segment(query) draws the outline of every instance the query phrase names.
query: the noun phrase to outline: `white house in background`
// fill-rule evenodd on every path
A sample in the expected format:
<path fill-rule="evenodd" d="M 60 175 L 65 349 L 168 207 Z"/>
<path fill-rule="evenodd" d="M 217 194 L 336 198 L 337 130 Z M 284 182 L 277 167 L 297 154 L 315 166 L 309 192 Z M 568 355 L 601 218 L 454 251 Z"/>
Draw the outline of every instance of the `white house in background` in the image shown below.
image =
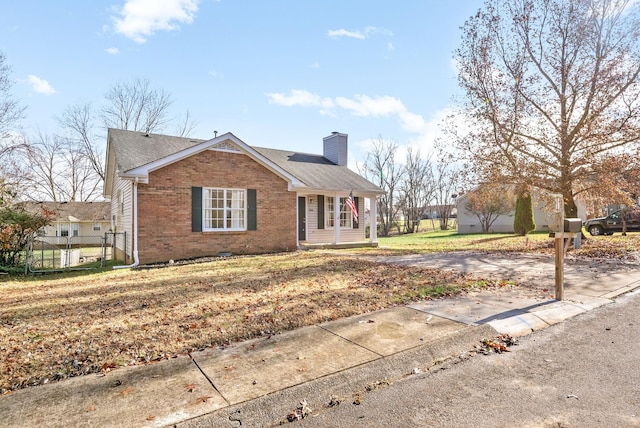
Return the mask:
<path fill-rule="evenodd" d="M 78 237 L 102 236 L 109 230 L 111 223 L 110 210 L 111 202 L 81 202 L 77 201 L 63 202 L 55 202 L 47 201 L 45 202 L 31 202 L 27 204 L 27 209 L 32 210 L 43 208 L 53 213 L 53 219 L 52 223 L 41 230 L 40 236 L 63 238 Z"/>
<path fill-rule="evenodd" d="M 457 199 L 457 217 L 458 233 L 462 234 L 475 233 L 483 233 L 481 224 L 477 216 L 465 208 L 468 198 L 468 193 L 464 194 Z M 549 231 L 551 219 L 550 211 L 544 209 L 544 202 L 539 196 L 538 192 L 533 191 L 533 197 L 534 219 L 536 227 L 535 231 Z M 514 233 L 514 229 L 513 225 L 515 210 L 507 214 L 501 215 L 494 221 L 489 230 L 490 233 Z M 582 201 L 576 200 L 576 204 L 578 209 L 578 217 L 585 221 L 587 218 L 585 205 Z"/>

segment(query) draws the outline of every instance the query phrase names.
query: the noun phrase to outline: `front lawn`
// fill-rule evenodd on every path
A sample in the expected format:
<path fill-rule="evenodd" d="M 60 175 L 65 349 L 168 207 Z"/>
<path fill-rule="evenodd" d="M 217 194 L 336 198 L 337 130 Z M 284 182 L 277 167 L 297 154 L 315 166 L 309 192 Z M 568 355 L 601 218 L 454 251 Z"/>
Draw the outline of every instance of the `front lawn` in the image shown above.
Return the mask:
<path fill-rule="evenodd" d="M 387 237 L 379 237 L 379 245 L 381 250 L 389 250 L 397 252 L 417 252 L 421 253 L 459 251 L 531 251 L 553 247 L 553 239 L 548 237 L 548 233 L 538 233 L 530 234 L 524 237 L 511 234 L 459 234 L 454 230 L 398 235 Z"/>
<path fill-rule="evenodd" d="M 386 237 L 379 237 L 379 247 L 362 249 L 356 251 L 371 254 L 433 253 L 438 252 L 466 251 L 500 253 L 529 252 L 554 254 L 554 238 L 549 237 L 548 232 L 541 232 L 520 236 L 512 234 L 459 234 L 453 230 L 413 234 L 397 235 Z M 610 258 L 622 260 L 635 260 L 640 250 L 640 233 L 630 233 L 626 236 L 617 233 L 612 236 L 601 236 L 593 237 L 586 233 L 579 249 L 569 248 L 568 257 L 583 258 Z"/>
<path fill-rule="evenodd" d="M 497 283 L 448 272 L 402 266 L 380 265 L 333 253 L 303 252 L 278 255 L 225 258 L 207 262 L 144 270 L 88 271 L 4 279 L 0 285 L 0 392 L 5 393 L 16 389 L 89 373 L 97 373 L 127 365 L 144 364 L 212 346 L 216 347 L 253 337 L 270 334 L 419 300 L 450 295 L 469 287 L 485 287 Z"/>
<path fill-rule="evenodd" d="M 500 278 L 483 278 L 415 267 L 371 263 L 337 251 L 312 251 L 274 255 L 220 258 L 205 262 L 175 265 L 155 269 L 79 271 L 56 274 L 12 277 L 3 274 L 0 281 L 0 393 L 80 375 L 112 370 L 127 365 L 145 364 L 208 347 L 216 347 L 262 335 L 276 334 L 283 331 L 424 299 L 446 297 L 470 288 L 501 286 L 508 284 Z M 553 240 L 546 234 L 534 234 L 527 238 L 511 235 L 458 235 L 447 231 L 380 238 L 381 249 L 343 250 L 371 254 L 392 254 L 449 251 L 532 251 L 553 253 Z M 569 250 L 569 256 L 597 261 L 602 259 L 635 260 L 640 249 L 640 233 L 624 237 L 617 234 L 587 239 L 579 250 Z"/>

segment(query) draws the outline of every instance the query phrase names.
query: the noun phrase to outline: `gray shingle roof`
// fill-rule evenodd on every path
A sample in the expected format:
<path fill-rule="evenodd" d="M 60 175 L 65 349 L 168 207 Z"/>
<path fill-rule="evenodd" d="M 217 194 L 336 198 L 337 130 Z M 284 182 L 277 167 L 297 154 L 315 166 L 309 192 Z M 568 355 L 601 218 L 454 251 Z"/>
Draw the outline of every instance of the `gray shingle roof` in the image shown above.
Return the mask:
<path fill-rule="evenodd" d="M 123 172 L 152 162 L 163 158 L 197 144 L 207 140 L 169 136 L 160 134 L 146 134 L 142 132 L 131 131 L 115 129 L 109 129 L 109 135 L 111 147 L 114 152 L 116 164 L 116 169 Z"/>
<path fill-rule="evenodd" d="M 333 163 L 321 155 L 308 154 L 272 149 L 254 147 L 255 150 L 294 176 L 310 188 L 314 189 L 337 190 L 354 190 L 362 192 L 379 192 L 380 188 L 345 166 L 339 166 Z"/>
<path fill-rule="evenodd" d="M 274 149 L 255 147 L 251 146 L 255 151 L 281 168 L 311 189 L 323 190 L 371 192 L 380 193 L 380 188 L 345 166 L 338 166 L 321 155 L 301 153 Z M 201 143 L 208 140 L 168 136 L 159 134 L 146 134 L 139 132 L 114 129 L 109 129 L 110 146 L 113 151 L 117 171 L 125 172 L 161 159 L 180 151 Z"/>

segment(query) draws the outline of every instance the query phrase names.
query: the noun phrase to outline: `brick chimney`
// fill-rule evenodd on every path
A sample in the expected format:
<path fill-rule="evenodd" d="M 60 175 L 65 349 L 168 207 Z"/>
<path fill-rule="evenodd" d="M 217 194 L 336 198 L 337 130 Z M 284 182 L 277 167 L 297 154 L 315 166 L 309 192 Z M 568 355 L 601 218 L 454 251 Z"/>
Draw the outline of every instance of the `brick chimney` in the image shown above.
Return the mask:
<path fill-rule="evenodd" d="M 333 132 L 330 136 L 323 138 L 323 156 L 332 162 L 343 167 L 347 165 L 347 152 L 348 146 L 347 141 L 349 135 L 337 132 Z"/>

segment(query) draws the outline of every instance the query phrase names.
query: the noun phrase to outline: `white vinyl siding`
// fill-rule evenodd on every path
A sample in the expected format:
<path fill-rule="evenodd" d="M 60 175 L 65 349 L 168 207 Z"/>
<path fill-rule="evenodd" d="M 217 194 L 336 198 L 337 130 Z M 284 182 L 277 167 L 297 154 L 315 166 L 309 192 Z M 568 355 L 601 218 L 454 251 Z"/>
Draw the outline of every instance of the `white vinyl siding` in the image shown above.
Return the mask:
<path fill-rule="evenodd" d="M 132 246 L 133 224 L 132 201 L 132 189 L 133 183 L 128 180 L 123 180 L 115 176 L 113 188 L 113 196 L 111 202 L 112 230 L 119 233 L 126 232 L 126 247 L 128 257 L 132 258 L 133 250 Z M 116 247 L 122 250 L 125 248 L 125 243 L 122 235 L 117 235 L 116 240 Z"/>
<path fill-rule="evenodd" d="M 325 208 L 327 204 L 327 197 L 324 198 L 324 206 L 318 206 L 317 195 L 307 195 L 306 216 L 306 242 L 311 244 L 332 243 L 335 241 L 335 228 L 326 228 L 327 214 Z M 356 242 L 365 241 L 365 226 L 361 221 L 360 227 L 356 229 L 350 228 L 340 228 L 340 242 Z M 324 210 L 325 229 L 317 229 L 318 219 L 318 210 Z M 358 209 L 360 213 L 364 213 L 364 197 L 358 198 Z M 348 206 L 346 209 L 349 210 Z"/>
<path fill-rule="evenodd" d="M 203 231 L 242 231 L 246 230 L 246 191 L 242 189 L 231 189 L 203 188 Z"/>

